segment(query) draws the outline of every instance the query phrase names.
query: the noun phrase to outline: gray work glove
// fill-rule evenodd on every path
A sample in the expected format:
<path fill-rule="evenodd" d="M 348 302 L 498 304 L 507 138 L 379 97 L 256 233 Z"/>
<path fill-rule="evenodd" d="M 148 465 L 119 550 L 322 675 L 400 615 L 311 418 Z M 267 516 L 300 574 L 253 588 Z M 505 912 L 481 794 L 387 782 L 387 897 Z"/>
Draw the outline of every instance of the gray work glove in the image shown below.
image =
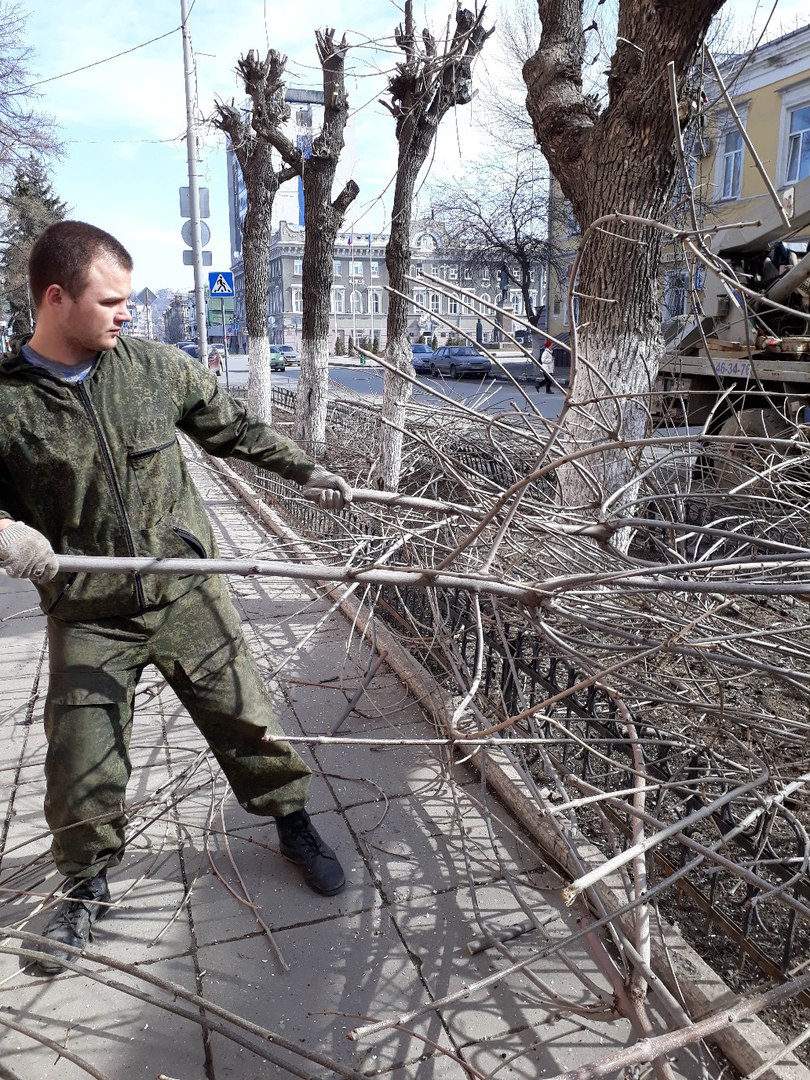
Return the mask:
<path fill-rule="evenodd" d="M 340 476 L 331 472 L 319 465 L 315 465 L 311 476 L 303 485 L 303 494 L 305 499 L 317 503 L 321 509 L 332 511 L 342 510 L 344 506 L 352 501 L 352 490 L 348 483 Z"/>
<path fill-rule="evenodd" d="M 46 537 L 38 531 L 19 521 L 15 521 L 0 531 L 0 565 L 12 578 L 26 578 L 36 583 L 49 581 L 58 573 L 59 567 L 58 559 Z"/>

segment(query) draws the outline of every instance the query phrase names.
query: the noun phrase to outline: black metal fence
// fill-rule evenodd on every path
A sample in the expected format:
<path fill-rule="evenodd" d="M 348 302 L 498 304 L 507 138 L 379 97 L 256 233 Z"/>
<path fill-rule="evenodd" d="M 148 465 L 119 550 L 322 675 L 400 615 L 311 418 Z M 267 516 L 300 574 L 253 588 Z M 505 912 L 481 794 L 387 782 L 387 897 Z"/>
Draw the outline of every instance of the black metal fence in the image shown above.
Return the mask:
<path fill-rule="evenodd" d="M 723 844 L 723 852 L 768 883 L 766 891 L 705 860 L 692 867 L 669 896 L 664 910 L 704 945 L 715 935 L 736 946 L 736 950 L 720 949 L 710 958 L 715 967 L 728 965 L 723 974 L 739 984 L 746 956 L 771 978 L 785 975 L 810 955 L 810 927 L 782 900 L 787 894 L 810 905 L 807 836 L 789 808 L 777 806 Z M 569 660 L 553 655 L 517 607 L 504 623 L 505 605 L 500 601 L 497 620 L 492 611 L 484 611 L 481 695 L 484 709 L 490 704 L 494 716 L 518 715 L 566 690 L 565 699 L 517 727 L 521 732 L 546 739 L 546 753 L 558 769 L 607 791 L 629 788 L 632 753 L 628 732 L 611 694 L 589 683 Z M 729 770 L 719 756 L 674 729 L 661 730 L 636 717 L 648 773 L 662 783 L 649 812 L 666 824 L 680 820 L 720 793 L 716 780 L 696 786 L 697 777 L 723 777 Z M 479 640 L 468 593 L 405 587 L 379 590 L 376 611 L 393 629 L 412 641 L 416 626 L 426 642 L 438 628 L 446 647 L 450 642 L 457 666 L 472 674 Z M 317 540 L 343 535 L 374 544 L 365 524 L 351 509 L 332 516 L 301 500 L 298 486 L 258 468 L 254 482 L 302 532 Z M 691 838 L 709 845 L 729 836 L 756 804 L 743 798 L 738 804 L 732 801 L 688 833 Z M 696 857 L 677 835 L 656 849 L 649 875 L 670 876 Z M 603 818 L 584 812 L 578 822 L 589 840 L 605 847 Z M 544 779 L 542 754 L 531 748 L 512 750 L 539 781 Z M 630 836 L 631 815 L 616 811 L 604 812 L 615 830 Z M 426 659 L 452 689 L 452 679 L 438 651 Z M 274 404 L 282 409 L 295 407 L 290 390 L 274 389 Z M 341 411 L 354 407 L 346 402 L 330 406 L 330 432 Z M 728 778 L 728 785 L 743 783 L 747 776 Z M 500 475 L 494 464 L 490 475 Z"/>

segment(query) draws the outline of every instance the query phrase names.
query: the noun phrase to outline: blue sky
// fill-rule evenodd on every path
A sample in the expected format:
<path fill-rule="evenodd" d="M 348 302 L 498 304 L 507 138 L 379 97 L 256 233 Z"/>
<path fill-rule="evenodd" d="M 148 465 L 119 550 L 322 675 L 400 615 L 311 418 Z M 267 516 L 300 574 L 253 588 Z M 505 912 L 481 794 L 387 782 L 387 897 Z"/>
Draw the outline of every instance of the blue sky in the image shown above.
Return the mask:
<path fill-rule="evenodd" d="M 135 260 L 134 286 L 192 288 L 192 270 L 182 265 L 178 187 L 187 184 L 184 80 L 179 0 L 139 0 L 139 4 L 112 5 L 106 0 L 28 0 L 28 37 L 36 53 L 33 63 L 37 79 L 47 79 L 91 64 L 96 66 L 41 84 L 39 106 L 57 119 L 66 150 L 66 158 L 51 169 L 55 190 L 71 207 L 71 215 L 112 231 L 129 249 Z M 288 55 L 289 84 L 321 86 L 313 37 L 324 6 L 307 0 L 285 5 L 272 0 L 189 0 L 191 35 L 195 55 L 199 111 L 210 116 L 216 97 L 242 99 L 234 69 L 238 56 L 252 47 L 264 55 L 269 44 Z M 401 16 L 398 6 L 385 0 L 340 0 L 340 18 L 352 45 L 347 64 L 352 130 L 345 167 L 362 188 L 346 222 L 357 219 L 357 230 L 381 230 L 390 211 L 390 185 L 396 158 L 393 120 L 378 102 L 385 85 L 384 69 L 396 59 L 391 35 Z M 224 142 L 218 131 L 201 130 L 202 182 L 210 189 L 213 267 L 230 268 Z M 470 140 L 472 109 L 458 111 L 458 132 L 452 116 L 444 122 L 452 158 L 455 139 Z M 167 36 L 136 51 L 101 64 L 96 62 L 163 34 Z M 452 6 L 446 1 L 429 5 L 443 16 L 431 22 L 438 31 Z M 389 52 L 372 50 L 366 42 L 387 39 Z"/>
<path fill-rule="evenodd" d="M 54 189 L 71 207 L 71 215 L 110 230 L 126 245 L 135 259 L 134 287 L 191 289 L 192 268 L 182 266 L 178 188 L 187 183 L 184 86 L 179 0 L 139 0 L 138 4 L 111 5 L 107 0 L 22 0 L 29 13 L 28 38 L 36 53 L 32 65 L 36 79 L 44 79 L 39 106 L 57 119 L 67 154 L 52 170 Z M 401 18 L 401 7 L 390 0 L 340 0 L 338 33 L 345 31 L 352 48 L 347 59 L 348 87 L 352 115 L 345 169 L 362 188 L 346 222 L 362 232 L 386 227 L 396 153 L 392 119 L 378 102 L 385 85 L 385 72 L 397 59 L 392 32 Z M 238 56 L 252 47 L 263 55 L 269 45 L 289 55 L 289 84 L 318 86 L 321 78 L 314 47 L 314 29 L 322 25 L 324 4 L 310 0 L 282 4 L 276 0 L 189 0 L 191 33 L 195 56 L 199 112 L 210 116 L 216 97 L 242 99 L 234 69 Z M 210 190 L 213 269 L 230 267 L 224 145 L 220 134 L 205 128 L 201 133 L 202 181 Z M 479 111 L 475 103 L 444 118 L 432 173 L 466 171 L 485 139 L 477 122 Z M 744 34 L 760 28 L 774 1 L 728 0 L 726 11 Z M 427 20 L 438 37 L 455 5 L 449 0 L 424 0 L 416 6 L 420 28 Z M 807 22 L 804 3 L 779 0 L 769 37 Z M 495 38 L 480 60 L 491 76 L 497 72 Z M 509 4 L 509 0 L 489 0 L 489 26 Z M 98 63 L 155 38 L 161 38 L 135 51 Z M 370 42 L 383 42 L 383 50 L 371 47 Z"/>

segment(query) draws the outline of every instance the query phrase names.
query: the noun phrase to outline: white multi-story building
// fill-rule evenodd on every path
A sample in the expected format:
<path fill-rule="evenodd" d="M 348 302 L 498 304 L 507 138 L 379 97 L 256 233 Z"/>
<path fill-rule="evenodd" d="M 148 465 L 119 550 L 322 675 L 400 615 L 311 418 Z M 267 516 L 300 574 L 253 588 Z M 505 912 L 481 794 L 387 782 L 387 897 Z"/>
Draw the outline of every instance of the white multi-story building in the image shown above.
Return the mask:
<path fill-rule="evenodd" d="M 522 326 L 511 316 L 525 316 L 522 293 L 510 282 L 504 296 L 501 284 L 501 263 L 482 258 L 478 252 L 460 252 L 452 247 L 440 226 L 432 219 L 415 223 L 412 229 L 411 275 L 424 281 L 411 285 L 407 327 L 410 340 L 435 339 L 440 344 L 456 338 L 493 342 L 497 334 L 487 318 L 494 320 L 492 304 L 499 307 L 498 325 L 511 334 Z M 333 352 L 339 339 L 346 349 L 350 342 L 385 345 L 388 304 L 388 276 L 385 261 L 386 235 L 344 232 L 338 234 L 333 253 L 333 281 L 330 307 L 331 317 L 330 348 Z M 272 341 L 300 346 L 301 324 L 304 305 L 303 272 L 304 227 L 282 221 L 272 236 L 269 293 L 269 322 Z M 530 300 L 533 305 L 544 292 L 545 268 L 539 263 L 531 272 Z M 517 267 L 509 267 L 514 277 L 518 277 Z"/>

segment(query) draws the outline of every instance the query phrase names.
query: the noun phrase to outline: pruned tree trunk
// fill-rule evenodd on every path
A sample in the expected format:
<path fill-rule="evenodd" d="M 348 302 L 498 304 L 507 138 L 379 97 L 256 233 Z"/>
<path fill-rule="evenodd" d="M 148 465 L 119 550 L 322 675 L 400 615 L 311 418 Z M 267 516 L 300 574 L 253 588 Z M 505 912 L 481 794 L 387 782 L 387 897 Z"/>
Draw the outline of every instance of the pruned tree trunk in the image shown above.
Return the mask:
<path fill-rule="evenodd" d="M 345 90 L 344 69 L 347 46 L 345 36 L 337 47 L 334 43 L 334 29 L 316 33 L 318 53 L 322 67 L 325 107 L 322 130 L 314 141 L 312 155 L 302 161 L 305 217 L 305 238 L 302 275 L 303 301 L 301 368 L 297 392 L 294 430 L 296 440 L 317 458 L 325 451 L 328 386 L 328 340 L 333 271 L 334 244 L 347 209 L 358 193 L 359 187 L 353 180 L 349 180 L 333 202 L 332 188 L 339 159 L 344 146 L 343 136 L 348 114 L 348 100 Z"/>
<path fill-rule="evenodd" d="M 283 76 L 287 59 L 271 49 L 262 63 L 252 50 L 238 60 L 237 67 L 251 101 L 251 110 L 248 116 L 232 104 L 218 103 L 211 123 L 227 135 L 242 172 L 247 194 L 246 216 L 242 226 L 243 240 L 242 252 L 245 283 L 245 308 L 249 359 L 248 406 L 268 423 L 272 416 L 270 353 L 268 330 L 268 294 L 272 213 L 274 199 L 280 185 L 293 177 L 296 172 L 288 166 L 276 171 L 272 159 L 273 145 L 267 135 L 268 128 L 277 127 L 289 117 L 289 107 L 285 104 Z"/>
<path fill-rule="evenodd" d="M 268 294 L 271 224 L 273 195 L 260 183 L 248 185 L 248 203 L 243 230 L 243 254 L 246 326 L 248 335 L 248 407 L 269 422 L 272 416 L 270 349 L 268 330 Z M 255 193 L 251 200 L 251 187 Z"/>
<path fill-rule="evenodd" d="M 410 230 L 415 183 L 432 145 L 440 121 L 452 106 L 468 103 L 472 99 L 471 80 L 472 61 L 491 32 L 483 29 L 484 5 L 478 15 L 460 7 L 456 10 L 456 29 L 444 55 L 438 57 L 435 41 L 427 30 L 423 31 L 420 45 L 416 38 L 412 0 L 405 0 L 405 22 L 396 31 L 396 42 L 405 54 L 388 86 L 391 102 L 383 102 L 395 118 L 398 147 L 398 163 L 389 240 L 386 247 L 386 262 L 390 289 L 387 322 L 386 358 L 395 371 L 386 370 L 383 394 L 379 476 L 379 484 L 384 489 L 394 491 L 398 488 L 401 469 L 403 434 L 407 405 L 412 393 L 412 384 L 398 372 L 414 377 L 407 331 L 407 277 L 410 260 Z"/>
<path fill-rule="evenodd" d="M 296 440 L 315 457 L 322 455 L 326 444 L 326 416 L 328 393 L 328 339 L 333 269 L 334 242 L 349 206 L 360 189 L 354 181 L 348 181 L 338 196 L 332 201 L 332 189 L 337 166 L 344 143 L 343 135 L 348 115 L 344 73 L 347 44 L 345 37 L 335 46 L 333 29 L 316 32 L 317 50 L 323 73 L 324 101 L 324 118 L 321 131 L 313 141 L 311 153 L 307 155 L 282 132 L 279 112 L 270 118 L 261 130 L 293 173 L 302 177 L 305 209 L 305 232 L 302 274 L 303 305 L 301 363 L 296 400 L 294 431 Z"/>
<path fill-rule="evenodd" d="M 608 74 L 608 105 L 603 109 L 581 89 L 586 37 L 583 27 L 583 3 L 570 0 L 537 0 L 542 27 L 540 46 L 522 69 L 528 90 L 527 103 L 538 143 L 582 227 L 583 237 L 571 294 L 571 320 L 579 325 L 576 341 L 579 360 L 572 365 L 574 401 L 582 404 L 567 414 L 565 432 L 578 447 L 620 439 L 633 440 L 646 434 L 648 396 L 653 387 L 663 348 L 658 280 L 662 235 L 651 225 L 613 222 L 603 230 L 587 231 L 590 224 L 616 211 L 655 221 L 667 212 L 676 171 L 675 138 L 666 66 L 672 62 L 680 93 L 711 21 L 724 0 L 685 0 L 677 5 L 648 0 L 620 0 L 617 43 Z M 626 485 L 631 495 L 636 458 L 626 451 L 612 451 L 591 459 L 588 467 L 559 470 L 565 504 L 586 507 L 597 516 L 607 496 Z"/>
<path fill-rule="evenodd" d="M 401 140 L 395 186 L 391 227 L 386 249 L 386 264 L 391 292 L 388 297 L 386 359 L 395 369 L 413 377 L 414 372 L 407 330 L 407 302 L 408 284 L 406 278 L 409 271 L 411 211 L 416 180 L 433 137 L 431 133 L 423 156 L 404 154 Z M 381 439 L 379 465 L 379 484 L 384 490 L 397 491 L 400 478 L 405 418 L 413 387 L 409 380 L 386 369 L 383 384 Z"/>

